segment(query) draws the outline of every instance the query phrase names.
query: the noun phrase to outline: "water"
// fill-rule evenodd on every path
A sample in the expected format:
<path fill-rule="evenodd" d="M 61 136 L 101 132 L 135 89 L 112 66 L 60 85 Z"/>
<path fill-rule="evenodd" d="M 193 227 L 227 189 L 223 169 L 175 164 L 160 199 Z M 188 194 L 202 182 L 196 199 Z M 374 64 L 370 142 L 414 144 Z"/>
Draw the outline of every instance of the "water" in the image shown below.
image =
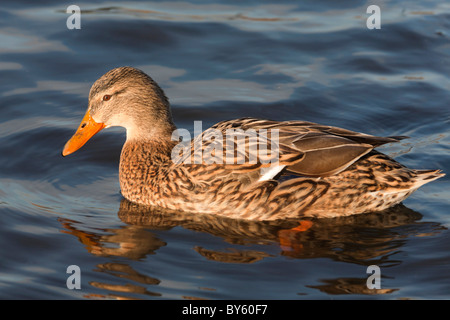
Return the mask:
<path fill-rule="evenodd" d="M 221 120 L 249 116 L 279 120 L 302 119 L 378 135 L 407 135 L 412 138 L 380 149 L 412 168 L 441 169 L 450 174 L 449 102 L 450 76 L 450 4 L 442 1 L 379 1 L 382 15 L 381 30 L 368 30 L 366 24 L 368 3 L 361 1 L 276 1 L 187 1 L 171 2 L 76 2 L 82 9 L 81 30 L 66 29 L 67 7 L 74 3 L 21 1 L 2 3 L 0 10 L 0 210 L 0 299 L 280 299 L 450 299 L 450 254 L 449 175 L 423 187 L 401 205 L 388 212 L 340 219 L 315 221 L 310 229 L 296 234 L 287 234 L 282 242 L 278 236 L 288 225 L 167 214 L 139 210 L 122 199 L 118 182 L 118 160 L 125 137 L 122 129 L 112 128 L 97 135 L 81 151 L 64 159 L 59 153 L 76 128 L 87 106 L 87 96 L 91 84 L 109 69 L 128 64 L 149 73 L 164 89 L 171 100 L 176 126 L 192 130 L 195 119 L 203 121 L 204 128 Z M 68 265 L 81 267 L 81 290 L 69 290 L 66 285 Z M 381 273 L 381 289 L 369 290 L 366 285 L 368 265 L 379 265 Z"/>

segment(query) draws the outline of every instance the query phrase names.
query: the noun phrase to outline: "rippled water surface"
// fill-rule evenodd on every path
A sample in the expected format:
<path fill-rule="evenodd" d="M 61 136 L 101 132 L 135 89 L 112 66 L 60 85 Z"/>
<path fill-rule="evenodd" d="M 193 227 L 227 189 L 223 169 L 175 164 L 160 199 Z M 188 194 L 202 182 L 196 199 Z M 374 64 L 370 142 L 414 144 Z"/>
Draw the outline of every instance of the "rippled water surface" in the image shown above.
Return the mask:
<path fill-rule="evenodd" d="M 108 69 L 125 65 L 135 66 L 150 74 L 163 88 L 171 100 L 176 126 L 192 130 L 195 119 L 203 121 L 204 129 L 220 120 L 251 116 L 278 120 L 301 119 L 379 135 L 409 135 L 411 139 L 379 148 L 411 168 L 450 171 L 450 76 L 450 4 L 446 1 L 232 1 L 182 0 L 158 2 L 140 1 L 131 2 L 103 1 L 75 2 L 81 9 L 81 30 L 68 30 L 66 8 L 74 2 L 54 1 L 14 1 L 0 4 L 0 275 L 0 299 L 105 299 L 126 298 L 149 299 L 350 299 L 450 299 L 450 200 L 449 175 L 421 188 L 400 206 L 387 212 L 313 222 L 310 228 L 302 232 L 284 234 L 291 225 L 232 220 L 141 210 L 122 199 L 118 179 L 118 161 L 125 135 L 123 129 L 111 128 L 97 135 L 80 151 L 65 159 L 60 155 L 63 145 L 76 129 L 87 106 L 89 86 Z M 381 9 L 381 30 L 366 28 L 368 5 L 377 3 Z M 81 290 L 69 290 L 66 285 L 68 265 L 80 266 Z M 381 289 L 367 289 L 368 265 L 381 267 Z"/>

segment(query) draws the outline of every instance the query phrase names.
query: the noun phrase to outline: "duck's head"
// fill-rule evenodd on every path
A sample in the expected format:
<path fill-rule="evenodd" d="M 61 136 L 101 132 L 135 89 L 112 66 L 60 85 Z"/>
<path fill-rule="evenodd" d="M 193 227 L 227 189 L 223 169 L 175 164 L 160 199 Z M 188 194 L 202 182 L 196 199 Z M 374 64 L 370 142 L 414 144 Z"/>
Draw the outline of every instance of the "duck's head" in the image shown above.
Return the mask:
<path fill-rule="evenodd" d="M 72 153 L 80 148 L 93 136 L 104 128 L 115 126 L 125 127 L 127 134 L 127 140 L 138 139 L 150 139 L 170 135 L 175 128 L 173 124 L 168 100 L 163 91 L 147 74 L 133 67 L 120 67 L 107 72 L 94 83 L 90 91 L 88 108 L 75 134 L 66 144 L 62 152 L 63 157 Z"/>

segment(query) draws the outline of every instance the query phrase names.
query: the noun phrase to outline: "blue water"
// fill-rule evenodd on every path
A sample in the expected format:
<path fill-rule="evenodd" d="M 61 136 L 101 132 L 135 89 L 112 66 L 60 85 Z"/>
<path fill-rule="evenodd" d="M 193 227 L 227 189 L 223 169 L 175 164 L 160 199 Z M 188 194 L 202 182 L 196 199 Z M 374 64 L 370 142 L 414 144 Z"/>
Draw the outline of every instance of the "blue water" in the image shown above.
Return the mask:
<path fill-rule="evenodd" d="M 450 3 L 442 1 L 253 1 L 103 1 L 76 2 L 27 0 L 0 4 L 0 297 L 4 299 L 411 299 L 450 299 L 450 194 L 449 185 L 450 161 Z M 288 225 L 177 215 L 142 211 L 122 199 L 118 179 L 119 154 L 125 138 L 123 128 L 105 129 L 73 156 L 64 158 L 59 154 L 84 115 L 90 85 L 109 69 L 130 64 L 147 72 L 160 84 L 171 101 L 175 123 L 180 128 L 193 129 L 194 121 L 202 121 L 204 129 L 221 120 L 250 116 L 280 120 L 301 119 L 377 135 L 409 135 L 411 139 L 379 148 L 404 164 L 416 169 L 443 169 L 447 176 L 423 187 L 401 205 L 388 212 L 314 222 L 310 230 L 290 235 L 288 245 L 277 236 Z M 381 7 L 381 29 L 368 30 L 366 8 L 373 3 Z M 73 3 L 81 8 L 81 29 L 68 30 L 66 8 Z M 368 265 L 380 266 L 382 289 L 367 289 Z M 69 265 L 80 266 L 81 290 L 66 288 Z"/>

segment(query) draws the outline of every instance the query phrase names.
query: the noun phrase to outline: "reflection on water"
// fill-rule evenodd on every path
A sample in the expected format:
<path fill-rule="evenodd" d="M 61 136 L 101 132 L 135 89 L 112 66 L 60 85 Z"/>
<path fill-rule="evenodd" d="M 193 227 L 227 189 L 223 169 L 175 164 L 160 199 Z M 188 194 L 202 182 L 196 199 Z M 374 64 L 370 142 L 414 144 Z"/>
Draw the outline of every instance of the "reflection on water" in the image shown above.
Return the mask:
<path fill-rule="evenodd" d="M 401 264 L 402 260 L 396 259 L 395 253 L 399 252 L 408 238 L 430 236 L 437 234 L 446 228 L 438 223 L 430 222 L 421 222 L 422 215 L 400 204 L 384 212 L 372 213 L 341 218 L 308 220 L 307 228 L 293 229 L 300 221 L 262 222 L 230 219 L 209 215 L 191 214 L 141 206 L 122 199 L 117 217 L 126 224 L 116 229 L 105 229 L 99 234 L 78 229 L 76 221 L 60 219 L 64 232 L 77 237 L 87 251 L 93 255 L 111 258 L 111 262 L 98 264 L 95 271 L 107 274 L 120 279 L 123 284 L 115 284 L 97 281 L 90 282 L 91 286 L 115 294 L 86 294 L 87 298 L 107 298 L 128 299 L 127 293 L 148 296 L 161 296 L 157 289 L 161 281 L 151 274 L 139 272 L 127 263 L 114 261 L 116 257 L 122 257 L 132 260 L 141 260 L 158 253 L 160 249 L 167 245 L 163 238 L 164 232 L 176 227 L 207 233 L 220 238 L 234 246 L 230 248 L 213 249 L 204 244 L 190 248 L 207 260 L 221 263 L 250 264 L 275 256 L 271 251 L 263 249 L 276 244 L 279 248 L 279 255 L 297 259 L 312 259 L 325 258 L 364 266 L 375 265 L 387 268 Z M 367 289 L 366 277 L 360 278 L 334 278 L 322 279 L 323 285 L 306 285 L 306 287 L 316 289 L 333 295 L 356 294 L 370 295 L 394 293 L 398 288 Z M 247 249 L 249 244 L 259 244 L 262 250 Z"/>
<path fill-rule="evenodd" d="M 148 254 L 152 254 L 167 243 L 162 241 L 152 233 L 145 229 L 139 226 L 125 226 L 122 228 L 110 230 L 109 229 L 103 230 L 108 235 L 102 235 L 79 230 L 75 226 L 74 222 L 67 219 L 61 219 L 60 221 L 69 234 L 76 236 L 85 246 L 86 250 L 95 255 L 102 256 L 120 256 L 135 260 L 142 259 Z"/>
<path fill-rule="evenodd" d="M 399 290 L 400 289 L 369 289 L 366 284 L 367 279 L 353 278 L 341 278 L 337 279 L 326 279 L 321 281 L 325 283 L 324 285 L 312 286 L 308 286 L 308 287 L 317 289 L 328 294 L 334 295 L 355 294 L 374 295 L 389 294 Z"/>
<path fill-rule="evenodd" d="M 146 296 L 161 296 L 161 294 L 149 291 L 145 287 L 158 284 L 159 280 L 139 273 L 128 265 L 119 263 L 110 263 L 96 265 L 99 268 L 95 271 L 106 273 L 124 280 L 138 283 L 138 285 L 128 283 L 124 284 L 114 284 L 96 281 L 91 281 L 90 284 L 94 287 L 107 291 L 117 292 L 119 294 L 110 294 L 106 297 L 120 299 L 124 293 L 135 293 Z M 99 298 L 99 295 L 85 295 L 89 298 Z"/>

